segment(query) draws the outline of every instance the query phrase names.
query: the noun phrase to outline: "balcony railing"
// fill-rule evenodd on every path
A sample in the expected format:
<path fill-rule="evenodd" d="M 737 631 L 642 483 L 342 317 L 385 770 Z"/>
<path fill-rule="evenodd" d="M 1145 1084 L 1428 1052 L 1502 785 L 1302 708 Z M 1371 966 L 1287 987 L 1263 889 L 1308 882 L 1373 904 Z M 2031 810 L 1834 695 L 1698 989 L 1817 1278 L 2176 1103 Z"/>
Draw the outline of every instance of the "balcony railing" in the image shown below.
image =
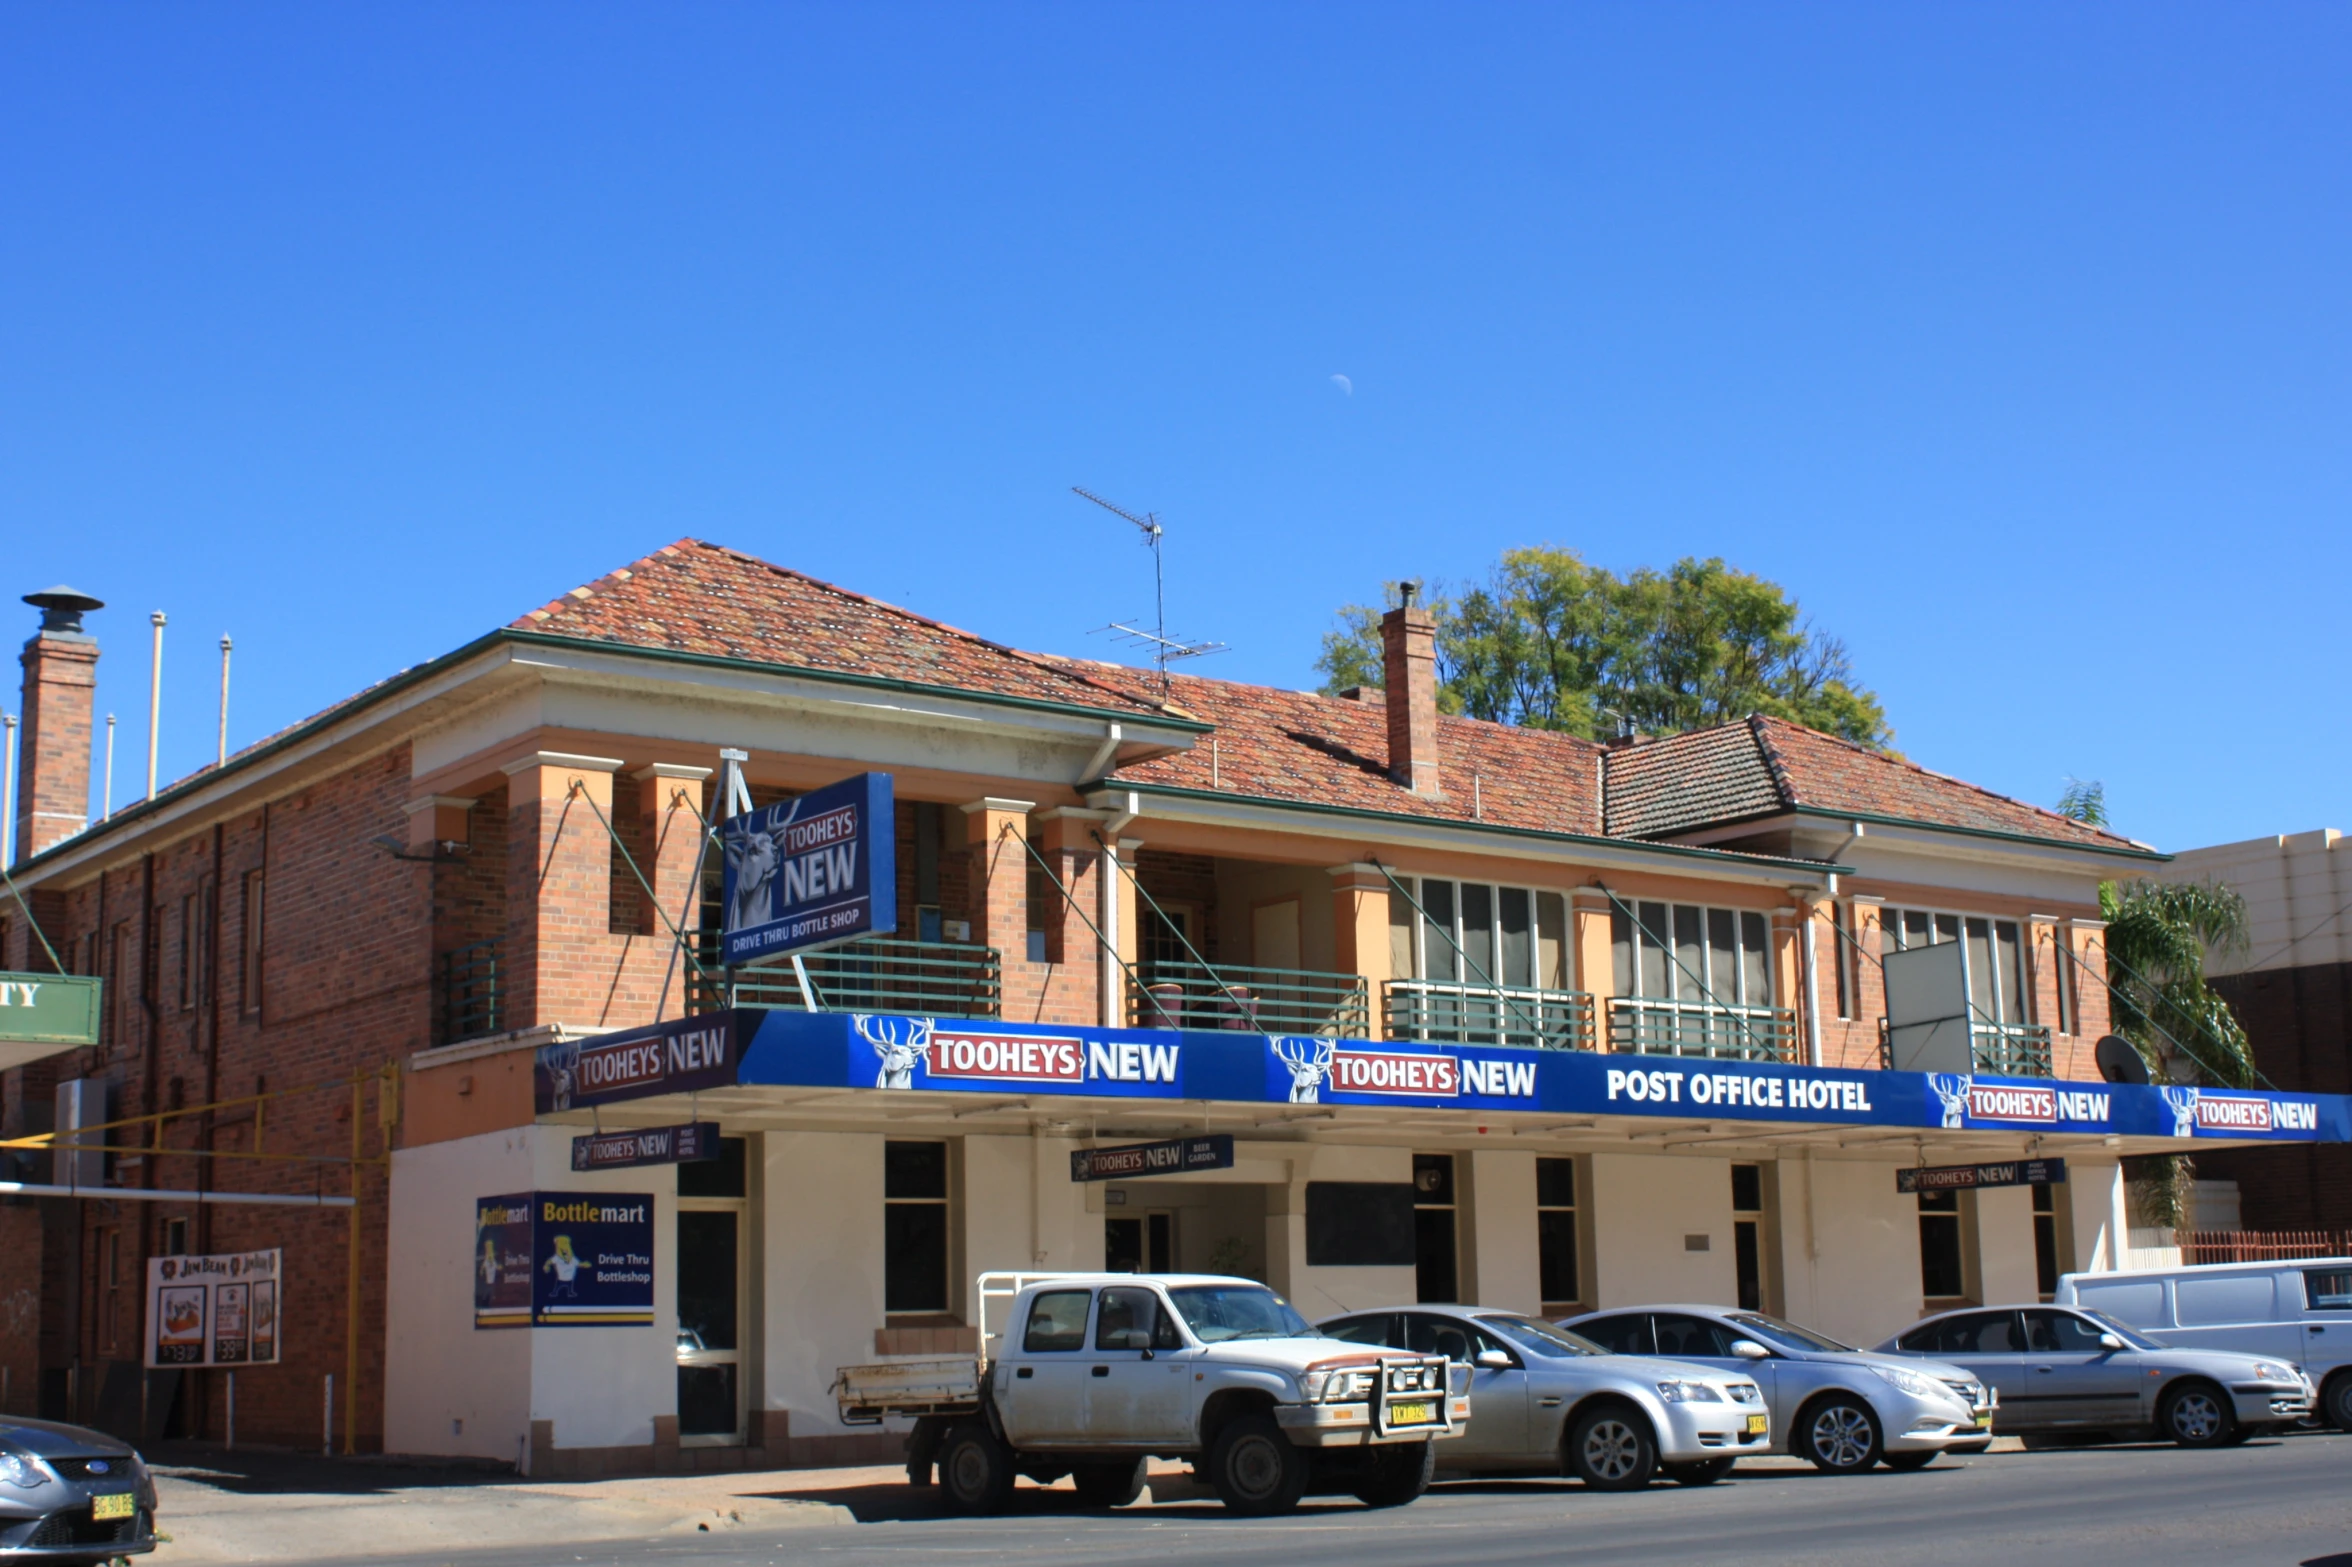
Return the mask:
<path fill-rule="evenodd" d="M 1592 999 L 1587 993 L 1411 980 L 1391 980 L 1384 987 L 1385 1032 L 1388 1039 L 1465 1044 L 1488 1044 L 1527 1048 L 1589 1050 L 1593 1048 Z"/>
<path fill-rule="evenodd" d="M 980 945 L 869 938 L 806 955 L 802 961 L 821 1012 L 883 1012 L 954 1018 L 992 1019 L 1001 1015 L 1000 957 L 996 948 Z M 737 1005 L 798 1010 L 805 1005 L 799 982 L 788 963 L 737 971 L 734 998 Z M 723 974 L 715 968 L 691 980 L 689 988 L 695 1010 L 712 1010 L 726 1005 Z"/>
<path fill-rule="evenodd" d="M 1978 1021 L 1971 1024 L 1971 1041 L 1975 1072 L 1992 1075 L 2047 1078 L 2053 1076 L 2052 1034 L 2049 1026 L 2013 1023 L 1995 1024 Z"/>
<path fill-rule="evenodd" d="M 1141 986 L 1129 986 L 1129 1015 L 1132 1026 L 1150 1028 L 1227 1029 L 1361 1039 L 1369 1037 L 1368 986 L 1361 975 L 1221 965 L 1214 970 L 1190 961 L 1145 964 L 1137 974 Z"/>
<path fill-rule="evenodd" d="M 440 1043 L 447 1044 L 497 1033 L 500 1028 L 500 967 L 502 943 L 494 939 L 477 942 L 441 953 L 438 972 Z"/>
<path fill-rule="evenodd" d="M 1731 1006 L 1644 998 L 1614 998 L 1609 1003 L 1610 1044 L 1612 1051 L 1731 1060 L 1793 1062 L 1798 1058 L 1799 1037 L 1796 1017 L 1791 1009 Z"/>
<path fill-rule="evenodd" d="M 2048 1078 L 2054 1076 L 2051 1029 L 2044 1024 L 1996 1023 L 1971 1018 L 1970 1025 L 1972 1072 L 1997 1076 Z M 1881 1066 L 1891 1068 L 1893 1063 L 1886 1019 L 1879 1018 Z"/>

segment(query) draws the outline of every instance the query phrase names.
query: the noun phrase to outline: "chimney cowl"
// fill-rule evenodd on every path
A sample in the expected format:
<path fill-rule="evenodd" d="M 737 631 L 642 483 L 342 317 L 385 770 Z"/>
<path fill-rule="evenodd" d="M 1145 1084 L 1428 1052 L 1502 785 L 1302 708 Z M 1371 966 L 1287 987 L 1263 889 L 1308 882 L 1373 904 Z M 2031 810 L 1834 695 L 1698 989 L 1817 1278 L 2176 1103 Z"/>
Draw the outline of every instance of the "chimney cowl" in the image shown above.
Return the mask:
<path fill-rule="evenodd" d="M 63 584 L 24 596 L 22 601 L 43 611 L 40 633 L 46 635 L 83 637 L 89 634 L 81 623 L 84 613 L 104 608 L 104 601 Z"/>

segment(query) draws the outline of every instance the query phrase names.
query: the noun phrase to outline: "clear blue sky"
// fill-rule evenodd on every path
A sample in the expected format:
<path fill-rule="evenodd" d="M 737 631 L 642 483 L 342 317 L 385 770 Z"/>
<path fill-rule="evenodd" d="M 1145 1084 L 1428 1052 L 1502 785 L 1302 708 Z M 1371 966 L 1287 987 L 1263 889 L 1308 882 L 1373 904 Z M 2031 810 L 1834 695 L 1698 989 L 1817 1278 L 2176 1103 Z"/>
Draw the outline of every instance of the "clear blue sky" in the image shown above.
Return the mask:
<path fill-rule="evenodd" d="M 2105 780 L 2120 827 L 2169 848 L 2326 824 L 2347 826 L 2345 515 L 2352 488 L 2352 8 L 2336 6 L 1013 6 L 45 5 L 0 8 L 0 526 L 9 596 L 63 579 L 105 598 L 101 705 L 124 716 L 117 798 L 142 772 L 146 612 L 168 610 L 165 775 L 210 758 L 217 636 L 239 643 L 232 742 L 244 743 L 684 534 L 729 543 L 1027 647 L 1104 654 L 1089 629 L 1149 605 L 1148 561 L 1122 524 L 1068 494 L 1074 482 L 1166 516 L 1173 625 L 1233 646 L 1203 672 L 1304 687 L 1333 609 L 1398 576 L 1473 577 L 1507 546 L 1554 541 L 1618 569 L 1711 553 L 1782 581 L 1850 650 L 1915 760 L 2047 804 L 2069 774 Z"/>

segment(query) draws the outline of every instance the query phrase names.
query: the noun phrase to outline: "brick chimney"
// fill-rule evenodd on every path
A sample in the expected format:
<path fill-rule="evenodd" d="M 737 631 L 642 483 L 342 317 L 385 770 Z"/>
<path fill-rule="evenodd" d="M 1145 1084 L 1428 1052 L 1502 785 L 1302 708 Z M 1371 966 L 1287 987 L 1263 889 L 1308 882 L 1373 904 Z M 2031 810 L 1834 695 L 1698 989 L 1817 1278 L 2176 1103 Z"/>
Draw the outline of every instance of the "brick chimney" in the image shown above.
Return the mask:
<path fill-rule="evenodd" d="M 63 586 L 24 596 L 24 601 L 43 611 L 42 625 L 21 651 L 23 676 L 15 841 L 19 863 L 85 829 L 88 821 L 97 641 L 82 627 L 82 614 L 105 606 L 95 598 Z"/>
<path fill-rule="evenodd" d="M 1432 796 L 1443 794 L 1437 743 L 1437 714 L 1433 618 L 1416 603 L 1418 583 L 1402 584 L 1402 604 L 1385 615 L 1382 622 L 1385 706 L 1387 718 L 1390 777 L 1419 795 Z"/>

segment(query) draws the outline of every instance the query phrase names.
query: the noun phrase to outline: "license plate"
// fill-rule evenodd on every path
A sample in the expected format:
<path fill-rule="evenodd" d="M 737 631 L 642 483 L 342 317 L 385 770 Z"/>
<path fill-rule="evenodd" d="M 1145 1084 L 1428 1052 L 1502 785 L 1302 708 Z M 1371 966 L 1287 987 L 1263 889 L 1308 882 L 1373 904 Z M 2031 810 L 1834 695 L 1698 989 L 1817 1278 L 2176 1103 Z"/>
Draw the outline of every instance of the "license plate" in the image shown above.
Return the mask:
<path fill-rule="evenodd" d="M 1992 1416 L 1989 1411 L 1976 1416 L 1974 1424 L 1979 1430 L 1989 1428 L 1992 1422 Z"/>
<path fill-rule="evenodd" d="M 133 1517 L 135 1510 L 135 1497 L 133 1493 L 98 1494 L 92 1498 L 92 1516 L 95 1521 L 117 1520 Z"/>
<path fill-rule="evenodd" d="M 1387 1410 L 1388 1423 L 1392 1425 L 1433 1424 L 1436 1418 L 1435 1405 L 1429 1402 L 1393 1403 Z"/>
<path fill-rule="evenodd" d="M 1768 1416 L 1761 1414 L 1751 1414 L 1746 1417 L 1746 1435 L 1762 1435 L 1768 1430 Z"/>

